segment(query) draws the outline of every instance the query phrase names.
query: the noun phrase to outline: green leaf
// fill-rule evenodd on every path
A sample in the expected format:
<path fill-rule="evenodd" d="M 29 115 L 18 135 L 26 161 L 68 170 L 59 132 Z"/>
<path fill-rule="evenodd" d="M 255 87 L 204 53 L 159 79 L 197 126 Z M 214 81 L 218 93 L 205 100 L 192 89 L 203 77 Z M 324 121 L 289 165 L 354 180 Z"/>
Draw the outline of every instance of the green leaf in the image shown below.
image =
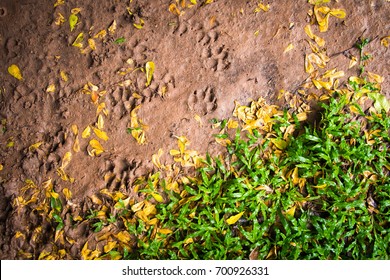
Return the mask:
<path fill-rule="evenodd" d="M 374 107 L 379 114 L 382 110 L 383 109 L 387 114 L 390 109 L 390 105 L 389 102 L 386 98 L 385 96 L 378 92 L 369 92 L 371 93 L 367 93 L 367 96 L 374 101 Z"/>
<path fill-rule="evenodd" d="M 125 42 L 125 38 L 123 37 L 121 37 L 117 39 L 113 42 L 116 44 L 121 44 Z"/>

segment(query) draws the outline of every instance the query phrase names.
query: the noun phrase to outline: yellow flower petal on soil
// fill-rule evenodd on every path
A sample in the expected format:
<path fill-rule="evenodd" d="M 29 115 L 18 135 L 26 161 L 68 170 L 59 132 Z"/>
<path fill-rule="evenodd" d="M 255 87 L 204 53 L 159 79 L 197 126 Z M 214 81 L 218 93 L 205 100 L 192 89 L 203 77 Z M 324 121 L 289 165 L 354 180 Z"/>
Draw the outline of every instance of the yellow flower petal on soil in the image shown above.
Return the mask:
<path fill-rule="evenodd" d="M 13 64 L 9 66 L 8 69 L 9 74 L 13 76 L 14 77 L 19 80 L 23 80 L 23 78 L 20 70 L 18 66 L 14 64 Z"/>
<path fill-rule="evenodd" d="M 294 48 L 294 45 L 291 43 L 285 48 L 284 53 L 286 53 L 290 51 Z"/>
<path fill-rule="evenodd" d="M 149 86 L 152 80 L 155 68 L 155 66 L 154 62 L 150 61 L 148 61 L 145 66 L 146 75 L 147 83 L 146 81 L 146 86 Z"/>
<path fill-rule="evenodd" d="M 89 144 L 92 148 L 96 150 L 96 152 L 99 152 L 99 154 L 103 152 L 104 150 L 105 149 L 101 146 L 100 142 L 95 139 L 91 139 L 93 140 L 90 140 Z"/>
<path fill-rule="evenodd" d="M 63 5 L 65 1 L 65 0 L 57 0 L 55 4 L 54 3 L 54 7 L 58 7 L 56 6 Z"/>
<path fill-rule="evenodd" d="M 38 142 L 29 146 L 29 151 L 32 152 L 39 148 L 43 143 L 44 142 Z"/>
<path fill-rule="evenodd" d="M 98 38 L 102 39 L 107 35 L 107 31 L 106 30 L 102 30 L 100 31 L 96 34 L 95 34 L 93 38 L 95 39 Z"/>
<path fill-rule="evenodd" d="M 176 15 L 180 16 L 181 12 L 180 11 L 177 7 L 176 4 L 172 3 L 172 5 L 171 3 L 168 10 L 172 13 Z"/>
<path fill-rule="evenodd" d="M 72 193 L 68 188 L 64 188 L 62 191 L 66 199 L 67 200 L 71 199 L 72 195 Z"/>
<path fill-rule="evenodd" d="M 75 27 L 78 22 L 78 16 L 74 14 L 71 14 L 69 17 L 69 22 L 70 30 L 73 31 Z"/>
<path fill-rule="evenodd" d="M 76 137 L 74 143 L 72 147 L 73 151 L 77 153 L 78 151 L 79 153 L 80 149 L 79 139 L 80 138 Z"/>
<path fill-rule="evenodd" d="M 262 11 L 266 12 L 269 11 L 270 6 L 269 4 L 265 5 L 263 3 L 259 2 L 257 7 L 254 11 L 254 13 L 258 13 L 258 12 Z"/>
<path fill-rule="evenodd" d="M 4 170 L 3 169 L 3 165 L 1 163 L 0 165 L 0 171 Z"/>
<path fill-rule="evenodd" d="M 76 15 L 81 12 L 81 8 L 74 8 L 72 9 L 71 10 L 71 14 L 75 14 Z"/>
<path fill-rule="evenodd" d="M 389 47 L 390 36 L 385 36 L 387 37 L 383 37 L 380 41 L 381 45 L 387 48 Z"/>
<path fill-rule="evenodd" d="M 52 93 L 56 90 L 56 86 L 53 84 L 52 84 L 48 86 L 46 90 L 46 92 Z"/>
<path fill-rule="evenodd" d="M 63 81 L 66 82 L 68 81 L 68 77 L 65 71 L 60 71 L 60 75 Z"/>
<path fill-rule="evenodd" d="M 157 153 L 158 154 L 153 154 L 152 157 L 152 163 L 159 169 L 163 168 L 162 167 L 162 164 L 160 162 L 160 157 L 162 156 L 163 152 L 164 151 L 160 148 Z"/>
<path fill-rule="evenodd" d="M 82 133 L 82 138 L 89 138 L 91 134 L 91 127 L 89 126 L 87 126 Z"/>
<path fill-rule="evenodd" d="M 377 74 L 370 72 L 368 72 L 368 76 L 370 81 L 373 82 L 379 83 L 379 84 L 384 82 L 384 77 L 381 76 Z"/>
<path fill-rule="evenodd" d="M 72 46 L 78 47 L 79 48 L 83 48 L 83 43 L 84 37 L 83 32 L 79 33 L 78 35 L 72 44 Z"/>
<path fill-rule="evenodd" d="M 70 162 L 72 157 L 72 153 L 70 152 L 66 152 L 62 160 L 62 163 L 61 168 L 65 168 Z"/>
<path fill-rule="evenodd" d="M 114 35 L 115 31 L 116 31 L 117 25 L 116 20 L 114 20 L 110 26 L 109 25 L 108 31 L 110 35 Z"/>
<path fill-rule="evenodd" d="M 306 25 L 304 31 L 305 29 L 305 33 L 312 39 L 321 47 L 325 45 L 325 40 L 320 37 L 316 35 L 312 32 L 311 27 L 310 25 Z"/>
<path fill-rule="evenodd" d="M 348 69 L 352 68 L 353 67 L 357 64 L 357 58 L 354 56 L 352 56 L 350 60 L 349 66 Z"/>
<path fill-rule="evenodd" d="M 133 23 L 133 26 L 137 28 L 138 29 L 142 29 L 144 26 L 144 20 L 141 18 L 139 18 L 139 23 Z"/>
<path fill-rule="evenodd" d="M 65 18 L 62 14 L 58 12 L 57 15 L 56 19 L 55 20 L 55 24 L 59 26 L 63 24 L 66 20 Z"/>
<path fill-rule="evenodd" d="M 238 214 L 233 216 L 232 216 L 226 220 L 226 223 L 229 225 L 235 224 L 242 216 L 245 212 L 246 211 L 243 211 Z"/>
<path fill-rule="evenodd" d="M 96 136 L 105 141 L 106 141 L 110 138 L 107 135 L 107 133 L 99 129 L 94 127 L 93 130 Z"/>
<path fill-rule="evenodd" d="M 94 39 L 90 38 L 89 40 L 88 38 L 88 45 L 92 50 L 96 50 L 96 45 Z"/>

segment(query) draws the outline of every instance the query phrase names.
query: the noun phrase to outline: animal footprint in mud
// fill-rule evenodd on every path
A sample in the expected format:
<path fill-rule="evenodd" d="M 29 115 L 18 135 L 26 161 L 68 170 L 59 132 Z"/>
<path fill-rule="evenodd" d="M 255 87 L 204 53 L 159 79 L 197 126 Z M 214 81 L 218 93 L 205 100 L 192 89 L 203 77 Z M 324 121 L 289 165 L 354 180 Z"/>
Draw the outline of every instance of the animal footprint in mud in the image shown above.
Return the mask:
<path fill-rule="evenodd" d="M 219 36 L 217 32 L 215 31 L 211 31 L 207 33 L 206 33 L 203 31 L 199 31 L 196 36 L 196 39 L 197 43 L 203 45 L 201 46 L 205 46 L 209 44 L 217 41 Z"/>
<path fill-rule="evenodd" d="M 188 106 L 190 110 L 202 115 L 206 115 L 206 114 L 214 111 L 217 107 L 217 100 L 215 92 L 213 88 L 211 87 L 206 87 L 206 89 L 202 90 L 197 90 L 190 94 L 188 98 Z"/>
<path fill-rule="evenodd" d="M 188 29 L 188 27 L 186 23 L 180 22 L 177 27 L 176 26 L 172 33 L 181 37 L 185 34 L 187 33 Z"/>
<path fill-rule="evenodd" d="M 203 63 L 206 68 L 215 71 L 221 71 L 228 68 L 230 66 L 230 62 L 228 60 L 228 53 L 225 49 L 224 45 L 216 47 L 203 49 L 202 53 Z"/>

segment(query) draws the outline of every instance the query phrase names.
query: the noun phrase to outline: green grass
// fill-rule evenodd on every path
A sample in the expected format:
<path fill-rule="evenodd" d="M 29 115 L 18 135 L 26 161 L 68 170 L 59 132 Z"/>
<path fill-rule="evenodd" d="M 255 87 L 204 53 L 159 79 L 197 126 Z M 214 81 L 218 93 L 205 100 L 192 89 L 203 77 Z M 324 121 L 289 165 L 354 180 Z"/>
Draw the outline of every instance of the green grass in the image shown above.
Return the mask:
<path fill-rule="evenodd" d="M 347 102 L 347 96 L 336 95 L 326 103 L 321 103 L 320 120 L 314 123 L 306 122 L 302 123 L 286 114 L 274 118 L 272 139 L 255 130 L 244 137 L 239 128 L 227 148 L 227 156 L 214 158 L 207 156 L 204 167 L 199 169 L 196 177 L 182 186 L 184 192 L 178 193 L 166 190 L 167 202 L 156 204 L 158 228 L 171 229 L 171 234 L 156 234 L 156 226 L 148 226 L 139 219 L 127 227 L 128 231 L 138 239 L 135 250 L 125 252 L 124 257 L 128 259 L 338 259 L 389 259 L 390 228 L 390 198 L 389 155 L 387 151 L 390 143 L 389 135 L 390 119 L 385 113 L 365 115 L 358 105 Z M 288 145 L 281 150 L 276 148 L 273 142 L 284 139 L 286 127 L 295 127 L 295 132 L 285 139 Z M 242 212 L 242 216 L 234 224 L 228 224 L 227 219 Z M 144 187 L 152 186 L 157 174 Z M 359 114 L 352 113 L 350 105 L 354 107 Z M 164 180 L 160 178 L 161 186 L 164 187 Z M 224 133 L 223 138 L 230 137 Z"/>

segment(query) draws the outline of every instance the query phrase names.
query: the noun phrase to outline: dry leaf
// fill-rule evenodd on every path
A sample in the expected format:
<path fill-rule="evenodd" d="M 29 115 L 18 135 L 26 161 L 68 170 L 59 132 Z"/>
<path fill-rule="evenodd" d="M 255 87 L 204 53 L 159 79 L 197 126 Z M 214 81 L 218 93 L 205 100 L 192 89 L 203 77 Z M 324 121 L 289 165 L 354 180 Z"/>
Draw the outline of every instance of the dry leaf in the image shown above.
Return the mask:
<path fill-rule="evenodd" d="M 93 128 L 93 130 L 96 136 L 101 139 L 105 141 L 107 141 L 109 138 L 106 133 L 106 132 L 103 131 L 97 128 Z"/>
<path fill-rule="evenodd" d="M 146 86 L 149 86 L 152 80 L 155 68 L 155 66 L 154 62 L 150 61 L 148 62 L 147 62 L 145 66 L 146 75 L 147 83 L 146 81 Z"/>

